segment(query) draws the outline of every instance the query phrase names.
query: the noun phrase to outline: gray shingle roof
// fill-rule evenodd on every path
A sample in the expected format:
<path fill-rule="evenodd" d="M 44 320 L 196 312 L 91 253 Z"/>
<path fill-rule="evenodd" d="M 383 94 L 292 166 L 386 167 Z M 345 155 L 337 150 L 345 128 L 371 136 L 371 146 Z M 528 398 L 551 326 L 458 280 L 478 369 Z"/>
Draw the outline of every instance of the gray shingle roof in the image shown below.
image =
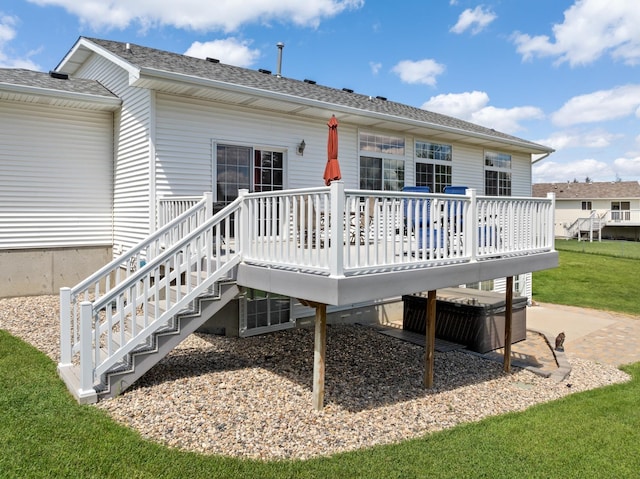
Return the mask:
<path fill-rule="evenodd" d="M 20 86 L 40 88 L 44 90 L 48 90 L 80 94 L 91 95 L 108 98 L 117 98 L 97 81 L 77 78 L 61 79 L 53 78 L 47 73 L 23 69 L 10 69 L 0 68 L 0 89 L 2 84 L 18 85 Z"/>
<path fill-rule="evenodd" d="M 627 199 L 640 198 L 640 182 L 634 181 L 604 182 L 580 183 L 539 183 L 533 185 L 533 196 L 538 197 L 545 197 L 548 192 L 554 192 L 557 199 Z"/>
<path fill-rule="evenodd" d="M 526 145 L 531 145 L 535 150 L 545 149 L 550 152 L 554 150 L 532 142 L 452 117 L 391 101 L 387 101 L 356 93 L 351 93 L 338 89 L 265 73 L 258 71 L 220 63 L 216 63 L 183 55 L 129 43 L 130 49 L 126 49 L 126 43 L 92 38 L 85 38 L 125 60 L 136 67 L 176 73 L 259 89 L 264 91 L 289 95 L 293 97 L 316 100 L 330 104 L 345 106 L 361 110 L 385 114 L 438 126 L 484 135 L 500 140 L 513 141 Z"/>

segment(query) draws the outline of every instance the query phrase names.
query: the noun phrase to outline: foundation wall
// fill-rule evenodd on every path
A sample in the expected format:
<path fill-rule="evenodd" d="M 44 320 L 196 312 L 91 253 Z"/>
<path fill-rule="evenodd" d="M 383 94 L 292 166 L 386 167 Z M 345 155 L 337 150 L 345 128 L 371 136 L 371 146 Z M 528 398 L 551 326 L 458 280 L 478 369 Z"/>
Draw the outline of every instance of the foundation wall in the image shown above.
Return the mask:
<path fill-rule="evenodd" d="M 61 287 L 72 287 L 112 260 L 112 246 L 99 246 L 94 247 L 15 250 L 8 250 L 0 251 L 0 267 L 2 271 L 0 282 L 0 298 L 8 297 L 58 294 Z"/>

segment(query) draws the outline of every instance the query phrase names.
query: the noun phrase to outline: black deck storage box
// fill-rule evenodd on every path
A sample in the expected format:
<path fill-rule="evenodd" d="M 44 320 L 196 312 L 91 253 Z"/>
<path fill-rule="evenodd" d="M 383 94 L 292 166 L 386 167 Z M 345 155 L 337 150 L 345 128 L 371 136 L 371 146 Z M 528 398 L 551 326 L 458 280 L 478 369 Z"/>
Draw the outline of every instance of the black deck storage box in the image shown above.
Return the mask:
<path fill-rule="evenodd" d="M 468 349 L 482 353 L 504 347 L 505 311 L 506 302 L 504 293 L 496 293 L 464 288 L 448 288 L 437 291 L 436 314 L 436 338 L 466 345 Z M 403 295 L 403 329 L 414 332 L 426 334 L 426 315 L 427 299 L 426 294 Z M 526 313 L 527 297 L 514 297 L 512 312 L 512 343 L 526 339 Z"/>

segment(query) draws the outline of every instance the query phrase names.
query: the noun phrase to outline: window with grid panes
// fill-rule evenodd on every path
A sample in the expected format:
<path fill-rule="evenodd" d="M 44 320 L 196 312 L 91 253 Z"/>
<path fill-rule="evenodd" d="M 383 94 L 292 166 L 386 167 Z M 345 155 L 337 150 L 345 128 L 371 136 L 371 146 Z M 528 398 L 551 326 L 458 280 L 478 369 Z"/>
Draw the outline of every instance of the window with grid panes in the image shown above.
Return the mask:
<path fill-rule="evenodd" d="M 269 191 L 282 190 L 283 186 L 283 153 L 279 152 L 260 150 L 254 150 L 254 191 L 258 192 Z"/>
<path fill-rule="evenodd" d="M 445 187 L 451 185 L 452 167 L 451 168 L 452 154 L 452 147 L 449 145 L 420 141 L 416 141 L 415 146 L 416 163 L 415 170 L 415 182 L 416 186 L 426 186 L 430 187 L 431 191 L 437 193 L 442 193 Z"/>
<path fill-rule="evenodd" d="M 511 196 L 511 155 L 497 152 L 485 151 L 485 194 L 489 196 Z"/>
<path fill-rule="evenodd" d="M 262 327 L 266 327 L 284 324 L 290 321 L 290 301 L 288 297 L 269 292 L 262 291 L 248 288 L 245 295 L 246 309 L 247 329 L 253 329 Z"/>
<path fill-rule="evenodd" d="M 451 166 L 431 163 L 416 163 L 416 167 L 415 182 L 416 186 L 426 186 L 430 187 L 431 191 L 437 193 L 443 193 L 445 187 L 451 185 Z"/>
<path fill-rule="evenodd" d="M 365 133 L 360 133 L 359 139 L 360 161 L 360 189 L 370 190 L 401 191 L 404 185 L 404 167 L 405 141 L 403 137 Z"/>
<path fill-rule="evenodd" d="M 217 145 L 216 150 L 216 188 L 217 192 L 216 201 L 226 204 L 230 203 L 237 198 L 239 189 L 249 189 L 251 177 L 251 148 L 247 147 L 228 145 Z"/>

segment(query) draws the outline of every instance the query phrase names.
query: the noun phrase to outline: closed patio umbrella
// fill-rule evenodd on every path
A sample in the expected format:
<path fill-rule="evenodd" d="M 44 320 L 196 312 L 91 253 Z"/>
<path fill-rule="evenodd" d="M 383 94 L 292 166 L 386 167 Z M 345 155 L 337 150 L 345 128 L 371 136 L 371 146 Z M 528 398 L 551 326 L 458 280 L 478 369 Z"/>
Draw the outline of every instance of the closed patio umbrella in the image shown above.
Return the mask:
<path fill-rule="evenodd" d="M 328 157 L 323 177 L 327 186 L 329 186 L 333 180 L 341 180 L 341 174 L 338 159 L 338 135 L 337 130 L 338 122 L 334 114 L 328 122 L 329 131 L 328 136 L 328 145 L 327 149 Z"/>

